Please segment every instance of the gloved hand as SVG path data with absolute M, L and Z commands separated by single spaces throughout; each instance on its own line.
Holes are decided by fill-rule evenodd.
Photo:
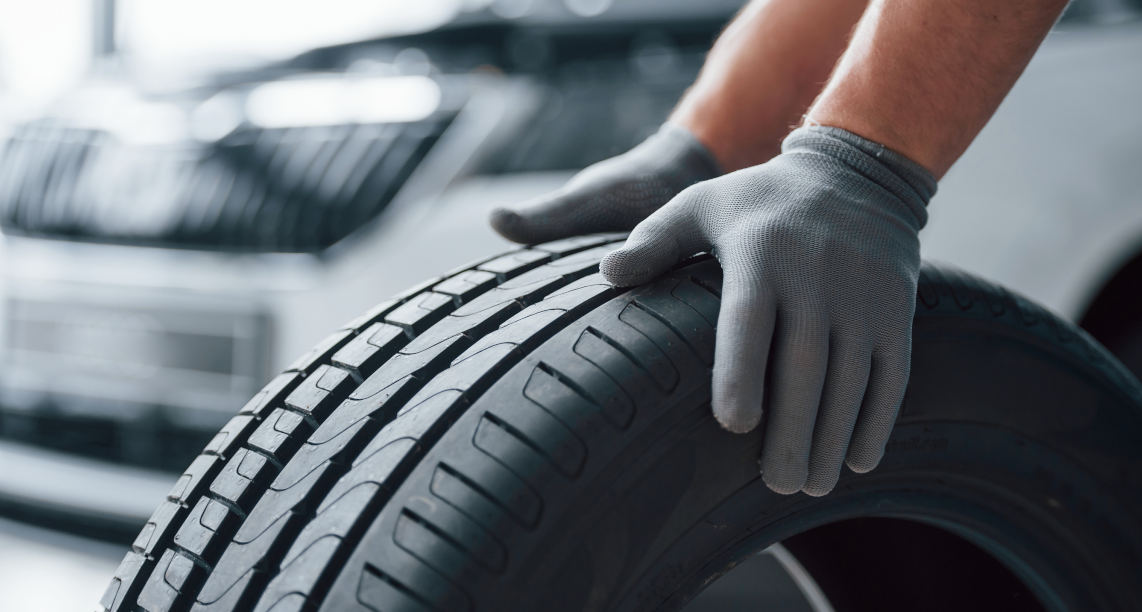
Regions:
M 776 492 L 822 495 L 834 488 L 844 462 L 857 473 L 873 469 L 879 463 L 903 397 L 910 369 L 911 329 L 920 262 L 917 234 L 927 220 L 926 205 L 937 185 L 930 173 L 901 155 L 838 128 L 810 127 L 796 130 L 783 142 L 783 153 L 766 163 L 689 187 L 635 228 L 623 248 L 605 256 L 599 270 L 611 282 L 622 287 L 646 282 L 698 251 L 715 254 L 725 273 L 717 332 L 711 404 L 716 419 L 731 432 L 747 432 L 757 427 L 766 411 L 761 468 L 765 483 Z
M 576 235 L 610 231 L 628 231 L 688 186 L 721 175 L 721 169 L 711 153 L 684 127 L 667 123 L 656 133 L 628 152 L 585 168 L 558 191 L 515 207 L 492 210 L 490 221 L 494 229 L 508 239 L 523 243 L 537 243 Z

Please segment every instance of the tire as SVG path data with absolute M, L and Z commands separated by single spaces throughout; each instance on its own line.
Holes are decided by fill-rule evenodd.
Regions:
M 1018 296 L 963 274 L 925 264 L 918 293 L 911 383 L 882 465 L 869 474 L 845 473 L 834 492 L 821 498 L 776 495 L 761 483 L 757 467 L 761 436 L 728 434 L 714 423 L 707 404 L 721 273 L 715 260 L 700 255 L 648 286 L 618 291 L 596 275 L 597 261 L 620 238 L 596 235 L 515 251 L 432 281 L 382 304 L 330 337 L 267 386 L 230 421 L 185 472 L 128 552 L 100 603 L 108 610 L 675 610 L 728 569 L 767 545 L 862 517 L 886 517 L 938 527 L 997 558 L 1047 610 L 1142 610 L 1142 387 L 1087 335 Z M 928 555 L 923 553 L 886 574 L 876 589 L 892 591 L 897 578 Z

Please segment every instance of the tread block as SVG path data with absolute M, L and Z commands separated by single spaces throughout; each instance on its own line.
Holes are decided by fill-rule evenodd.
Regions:
M 605 284 L 582 284 L 576 283 L 575 286 L 562 289 L 550 295 L 533 306 L 540 307 L 545 310 L 561 310 L 565 311 L 577 308 L 586 300 L 595 301 L 599 296 L 612 294 L 615 290 L 613 286 Z M 534 312 L 529 312 L 525 309 L 506 321 L 503 325 L 509 325 L 521 318 L 528 316 Z
M 224 528 L 228 531 L 234 526 L 239 518 L 225 504 L 213 499 L 205 497 L 199 499 L 184 522 L 174 536 L 174 544 L 203 559 L 214 559 L 221 547 L 228 543 L 228 538 L 216 536 L 219 530 Z
M 607 234 L 595 234 L 583 236 L 576 236 L 539 244 L 532 246 L 534 250 L 544 251 L 562 256 L 591 247 L 609 243 L 621 242 L 626 238 L 624 233 L 609 233 Z M 619 244 L 613 244 L 611 249 L 618 248 Z
M 565 293 L 552 301 L 556 304 L 567 305 L 569 309 L 551 308 L 547 299 L 532 304 L 511 319 L 512 325 L 505 324 L 480 339 L 453 362 L 454 367 L 466 361 L 472 356 L 498 344 L 519 345 L 544 337 L 557 320 L 568 318 L 602 300 L 609 292 L 602 289 L 588 289 L 584 286 L 584 292 L 575 292 L 579 300 L 570 300 Z M 542 312 L 551 313 L 540 317 L 531 316 Z M 488 363 L 489 370 L 497 364 Z
M 573 253 L 561 258 L 556 259 L 544 267 L 547 270 L 555 271 L 564 274 L 573 274 L 577 271 L 597 271 L 601 258 L 615 249 L 613 245 L 608 244 Z
M 495 301 L 489 306 L 471 314 L 461 315 L 454 313 L 444 319 L 429 331 L 412 341 L 399 352 L 404 355 L 414 355 L 425 351 L 445 341 L 461 335 L 468 337 L 479 336 L 492 330 L 523 308 L 522 302 L 514 298 L 503 298 Z
M 482 270 L 468 270 L 433 286 L 432 290 L 436 292 L 451 296 L 458 300 L 461 304 L 470 300 L 497 284 L 497 275 L 491 272 Z
M 209 490 L 215 495 L 234 504 L 244 512 L 248 511 L 254 502 L 253 496 L 263 488 L 256 485 L 267 481 L 276 470 L 275 466 L 264 456 L 244 447 L 234 454 L 211 484 Z
M 394 298 L 380 302 L 361 315 L 347 322 L 342 328 L 346 330 L 360 330 L 380 320 L 386 314 L 401 303 L 400 299 Z
M 515 344 L 500 344 L 487 349 L 482 354 L 487 358 L 480 360 L 465 360 L 455 364 L 442 374 L 434 378 L 422 388 L 399 411 L 395 420 L 382 431 L 382 435 L 395 437 L 408 436 L 419 438 L 436 425 L 429 419 L 438 419 L 455 405 L 466 404 L 462 389 L 469 390 L 479 381 L 488 375 L 498 364 L 501 359 L 515 350 Z
M 291 592 L 278 600 L 273 605 L 268 608 L 268 612 L 304 612 L 316 610 L 316 606 L 310 603 L 306 597 L 302 594 L 297 592 Z
M 140 573 L 147 561 L 146 557 L 139 552 L 129 551 L 125 556 L 116 570 L 113 578 L 100 599 L 100 605 L 109 610 L 116 610 L 120 608 L 134 585 L 142 580 Z
M 256 575 L 263 573 L 258 570 L 251 569 L 228 583 L 228 588 L 217 597 L 209 600 L 203 600 L 201 594 L 191 609 L 192 612 L 230 612 L 243 609 L 241 603 Z M 209 577 L 207 583 L 208 585 L 218 571 L 216 567 L 214 571 Z
M 270 488 L 258 502 L 232 538 L 234 542 L 241 544 L 252 543 L 264 537 L 272 537 L 272 528 L 284 517 L 296 511 L 303 512 L 309 497 L 320 485 L 323 480 L 342 471 L 339 466 L 326 462 L 309 471 L 301 481 L 292 487 L 282 490 Z
M 370 374 L 394 354 L 407 340 L 404 330 L 397 326 L 379 322 L 372 325 L 335 353 L 331 358 L 333 363 L 362 379 Z
M 580 290 L 586 287 L 598 286 L 609 288 L 617 296 L 619 289 L 607 282 L 596 270 L 579 278 L 561 288 L 553 291 L 548 295 L 548 299 L 552 299 L 567 293 Z
M 312 591 L 341 543 L 341 539 L 333 536 L 326 536 L 309 546 L 293 560 L 291 564 L 271 580 L 254 608 L 255 612 L 267 611 L 277 606 L 280 601 L 291 593 L 299 592 L 303 593 Z
M 502 281 L 534 268 L 551 259 L 552 255 L 546 252 L 533 250 L 521 250 L 498 257 L 479 265 L 477 269 L 495 274 Z
M 327 365 L 322 365 L 314 370 L 313 374 L 307 378 L 284 399 L 286 405 L 305 414 L 319 419 L 324 417 L 329 412 L 348 394 L 354 383 L 348 371 Z
M 561 285 L 562 278 L 557 275 L 547 275 L 522 284 L 509 287 L 500 286 L 494 290 L 484 294 L 465 304 L 452 313 L 452 317 L 459 318 L 473 317 L 489 310 L 493 310 L 498 313 L 506 311 L 509 304 L 514 304 L 517 311 L 535 301 L 536 296 L 542 296 Z M 518 280 L 528 280 L 524 276 Z
M 356 443 L 356 438 L 365 427 L 366 421 L 362 419 L 351 424 L 328 440 L 318 443 L 310 441 L 302 445 L 292 459 L 274 479 L 269 488 L 273 491 L 286 491 L 311 478 L 315 471 L 331 464 L 340 455 Z
M 349 395 L 349 400 L 374 400 L 369 403 L 385 402 L 398 393 L 403 385 L 399 385 L 402 381 L 422 371 L 434 373 L 442 368 L 472 342 L 468 337 L 458 334 L 446 338 L 442 341 L 416 353 L 409 354 L 399 353 L 385 364 Z M 343 406 L 334 412 L 318 431 L 319 433 L 333 422 L 338 422 L 345 419 L 346 410 Z
M 455 308 L 455 303 L 451 296 L 439 293 L 428 292 L 414 297 L 389 313 L 384 317 L 384 322 L 401 327 L 409 334 L 420 334 L 442 318 L 449 312 Z
M 181 593 L 185 588 L 201 580 L 205 575 L 204 569 L 187 556 L 180 554 L 175 554 L 162 574 L 164 582 L 172 588 Z
M 209 475 L 213 472 L 217 465 L 225 461 L 220 455 L 202 455 L 196 457 L 176 482 L 168 494 L 168 499 L 184 504 L 188 504 L 190 500 L 200 494 L 200 489 L 208 479 Z
M 173 550 L 166 550 L 154 568 L 151 579 L 144 585 L 136 600 L 138 606 L 145 610 L 156 612 L 170 610 L 174 607 L 180 595 L 179 588 L 193 572 L 190 568 L 176 568 L 172 576 L 178 584 L 172 585 L 166 579 L 166 574 L 171 568 L 172 562 L 177 559 L 189 560 L 176 554 Z
M 295 539 L 282 559 L 280 566 L 285 569 L 292 564 L 294 560 L 316 542 L 328 536 L 344 537 L 357 521 L 367 505 L 375 499 L 381 488 L 380 484 L 373 482 L 363 482 L 330 502 L 327 500 L 317 514 L 324 516 L 320 526 L 312 522 L 306 525 Z
M 198 594 L 195 609 L 214 609 L 231 611 L 238 608 L 236 604 L 242 597 L 246 588 L 256 572 L 261 573 L 265 571 L 264 559 L 279 537 L 287 530 L 289 519 L 292 515 L 287 513 L 280 516 L 261 536 L 250 542 L 235 542 L 225 549 L 219 561 L 215 565 Z
M 302 380 L 303 374 L 296 372 L 287 372 L 277 376 L 258 393 L 239 411 L 239 415 L 252 415 L 256 417 L 260 417 L 267 413 Z
M 416 440 L 410 437 L 398 437 L 386 436 L 381 433 L 362 452 L 354 462 L 350 470 L 334 485 L 318 508 L 317 513 L 322 514 L 334 503 L 349 492 L 366 483 L 385 485 L 388 478 L 416 447 Z
M 476 354 L 484 353 L 495 347 L 507 347 L 512 350 L 522 341 L 538 333 L 566 314 L 565 310 L 560 309 L 544 310 L 529 308 L 526 316 L 514 317 L 510 324 L 506 324 L 495 331 L 482 337 L 453 361 L 453 368 L 467 361 Z
M 354 334 L 354 330 L 342 329 L 327 336 L 308 352 L 299 358 L 287 368 L 285 372 L 299 372 L 308 374 L 328 360 L 330 356 L 346 343 Z
M 165 539 L 176 523 L 174 519 L 178 516 L 182 507 L 177 501 L 166 500 L 159 507 L 145 525 L 132 544 L 132 550 L 148 556 L 152 556 L 157 546 Z
M 394 296 L 394 299 L 403 302 L 407 301 L 417 295 L 425 292 L 433 285 L 443 280 L 446 276 L 437 276 L 425 280 L 411 287 L 402 291 Z
M 311 426 L 304 415 L 279 407 L 263 420 L 248 439 L 247 444 L 272 456 L 280 463 L 293 453 L 311 431 Z
M 233 450 L 241 444 L 241 442 L 253 427 L 255 422 L 253 416 L 248 414 L 240 414 L 231 418 L 211 440 L 204 449 L 203 454 L 213 454 L 227 459 Z

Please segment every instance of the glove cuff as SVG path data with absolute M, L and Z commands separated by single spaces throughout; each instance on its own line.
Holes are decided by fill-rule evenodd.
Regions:
M 719 162 L 706 146 L 701 143 L 695 135 L 683 126 L 668 122 L 663 124 L 655 134 L 648 139 L 658 141 L 668 155 L 673 154 L 684 163 L 686 167 L 703 180 L 715 178 L 725 173 Z
M 787 136 L 782 145 L 783 153 L 802 151 L 824 154 L 844 164 L 894 195 L 904 203 L 916 217 L 921 228 L 927 222 L 926 206 L 937 190 L 937 180 L 928 170 L 905 156 L 882 145 L 840 128 L 825 126 L 806 126 L 795 130 Z

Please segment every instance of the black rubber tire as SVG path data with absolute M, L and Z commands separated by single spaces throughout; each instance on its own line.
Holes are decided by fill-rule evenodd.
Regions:
M 192 464 L 133 544 L 101 602 L 112 610 L 631 610 L 674 609 L 754 550 L 816 527 L 855 517 L 884 516 L 918 520 L 958 534 L 995 555 L 1051 610 L 1142 610 L 1142 391 L 1137 381 L 1085 334 L 1025 300 L 966 275 L 926 265 L 922 273 L 915 324 L 912 376 L 904 407 L 881 467 L 866 475 L 846 473 L 833 493 L 822 498 L 774 495 L 758 479 L 759 434 L 733 435 L 716 427 L 707 400 L 721 274 L 715 260 L 699 256 L 662 279 L 634 290 L 615 290 L 596 274 L 598 260 L 618 237 L 581 237 L 517 251 L 434 280 L 381 305 L 329 338 L 247 403 Z M 888 572 L 879 588 L 892 589 L 895 575 Z

